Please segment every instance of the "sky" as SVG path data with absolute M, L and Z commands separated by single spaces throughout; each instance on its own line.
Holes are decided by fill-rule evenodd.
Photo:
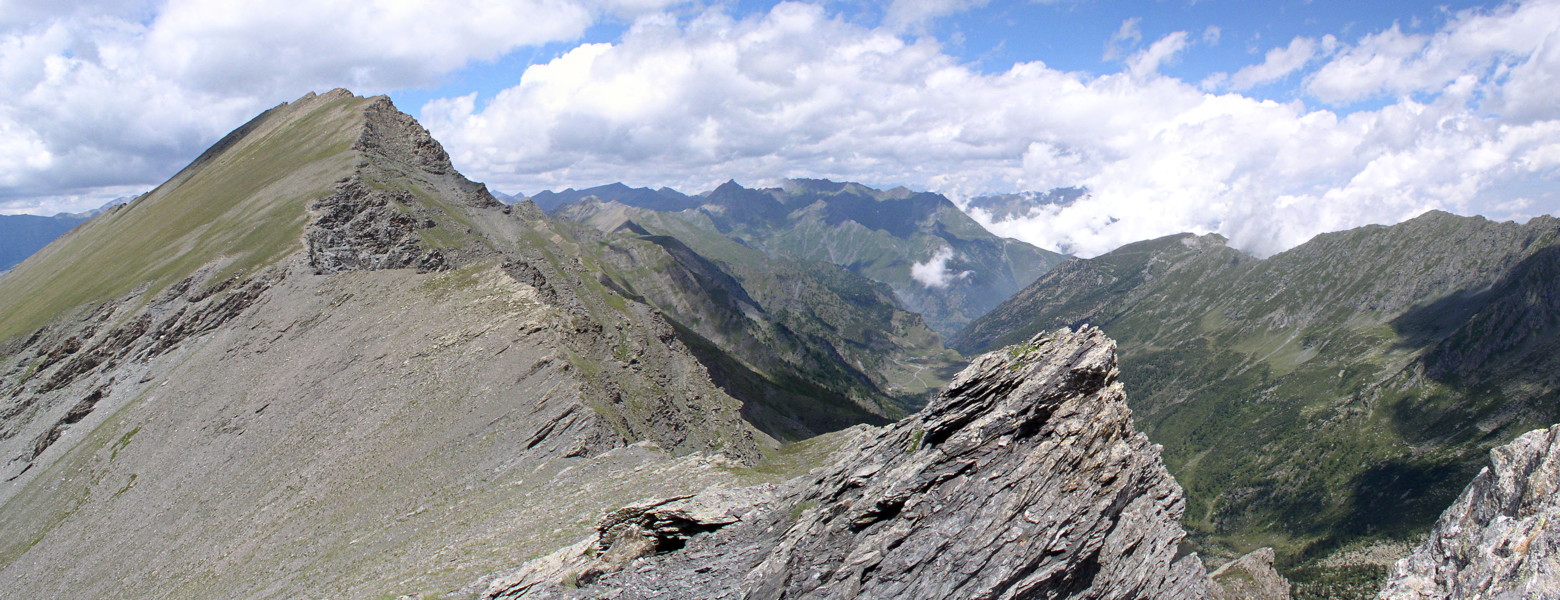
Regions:
M 749 186 L 773 185 L 788 177 L 818 177 L 944 193 L 957 202 L 987 194 L 1085 186 L 1088 197 L 1001 222 L 973 212 L 993 232 L 1084 257 L 1134 241 L 1183 231 L 1223 233 L 1236 248 L 1266 257 L 1327 231 L 1402 221 L 1430 209 L 1519 221 L 1560 210 L 1560 0 L 1495 1 L 1159 0 L 929 0 L 781 2 L 656 0 L 272 0 L 0 0 L 0 214 L 74 212 L 152 189 L 233 128 L 272 105 L 335 87 L 388 96 L 430 129 L 465 175 L 511 195 L 613 182 L 701 193 L 730 178 Z

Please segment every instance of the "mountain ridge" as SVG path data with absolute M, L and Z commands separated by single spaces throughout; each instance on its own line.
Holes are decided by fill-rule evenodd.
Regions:
M 990 234 L 943 195 L 899 189 L 880 191 L 856 183 L 811 179 L 788 179 L 778 188 L 748 189 L 732 179 L 698 196 L 687 196 L 667 189 L 655 190 L 612 184 L 576 191 L 538 193 L 550 214 L 568 215 L 570 205 L 589 202 L 610 202 L 672 213 L 782 259 L 800 259 L 829 262 L 890 286 L 904 307 L 921 314 L 932 328 L 946 337 L 1061 261 L 1063 256 L 1022 242 Z
M 0 298 L 27 297 L 95 257 L 99 273 L 128 278 L 95 289 L 56 291 L 44 308 L 5 304 L 8 334 L 0 344 L 0 568 L 10 593 L 30 595 L 207 597 L 291 594 L 373 597 L 391 581 L 446 591 L 466 580 L 446 563 L 453 554 L 470 568 L 497 567 L 514 552 L 547 550 L 554 536 L 583 532 L 586 517 L 644 489 L 677 494 L 734 478 L 733 469 L 758 461 L 775 443 L 741 419 L 740 402 L 723 393 L 659 311 L 602 287 L 591 247 L 528 206 L 505 207 L 453 170 L 438 143 L 386 99 L 358 98 L 342 90 L 279 106 L 241 128 L 146 198 L 108 213 L 60 239 L 0 281 Z M 183 252 L 142 255 L 117 250 L 154 243 Z
M 1560 219 L 1514 226 L 1432 213 L 1398 226 L 1345 232 L 1261 261 L 1229 249 L 1221 236 L 1168 236 L 1055 268 L 955 339 L 971 349 L 1040 323 L 1076 322 L 1077 331 L 1046 329 L 949 373 L 960 360 L 888 282 L 868 278 L 875 256 L 949 286 L 979 279 L 963 262 L 1000 247 L 940 196 L 815 179 L 754 191 L 730 181 L 677 212 L 630 206 L 601 195 L 680 205 L 674 192 L 604 185 L 545 214 L 534 200 L 509 205 L 457 171 L 441 145 L 390 101 L 338 90 L 279 105 L 237 129 L 156 190 L 65 235 L 0 281 L 0 572 L 9 593 L 32 597 L 343 597 L 515 595 L 514 580 L 491 577 L 533 556 L 519 595 L 663 597 L 669 584 L 692 595 L 916 597 L 1288 597 L 1288 585 L 1271 567 L 1348 542 L 1329 527 L 1370 527 L 1378 537 L 1407 532 L 1474 452 L 1549 414 L 1542 402 L 1554 378 Z M 1210 574 L 1184 544 L 1181 517 L 1206 530 L 1191 545 L 1233 555 L 1252 545 L 1250 522 L 1307 505 L 1339 482 L 1355 484 L 1347 507 L 1323 507 L 1313 528 L 1270 535 L 1280 552 L 1257 550 Z M 899 245 L 843 246 L 840 231 L 945 245 L 921 263 Z M 1136 428 L 1197 443 L 1241 433 L 1221 456 L 1170 442 L 1162 449 Z M 1304 478 L 1287 460 L 1318 465 L 1356 479 Z M 783 246 L 815 242 L 832 254 L 810 259 Z M 1211 386 L 1180 385 L 1207 372 L 1222 376 Z M 1358 455 L 1377 461 L 1357 469 L 1336 460 Z M 1185 495 L 1165 465 L 1189 473 Z M 1365 436 L 1347 426 L 1385 418 Z M 1111 329 L 1125 338 L 1119 369 Z
M 725 349 L 728 360 L 717 357 L 706 364 L 728 392 L 751 401 L 744 407 L 790 413 L 786 420 L 811 420 L 799 407 L 819 412 L 818 396 L 842 396 L 875 416 L 862 422 L 885 423 L 918 408 L 927 395 L 942 385 L 960 359 L 946 349 L 918 316 L 899 307 L 888 288 L 836 265 L 812 261 L 777 261 L 758 250 L 664 212 L 594 201 L 573 204 L 558 215 L 599 233 L 612 251 L 603 255 L 606 262 L 620 263 L 612 284 L 657 306 L 689 333 L 684 337 L 694 349 L 711 344 Z M 638 250 L 646 241 L 660 250 L 661 257 Z M 767 383 L 737 381 L 752 377 L 764 379 Z
M 1402 540 L 1423 531 L 1473 472 L 1490 446 L 1559 419 L 1548 399 L 1556 388 L 1551 338 L 1553 295 L 1546 286 L 1560 238 L 1560 219 L 1540 216 L 1525 224 L 1503 223 L 1433 211 L 1403 223 L 1330 233 L 1263 260 L 1229 249 L 1221 238 L 1183 234 L 1132 244 L 1097 258 L 1065 263 L 949 341 L 964 352 L 1004 343 L 1029 331 L 1085 322 L 1100 326 L 1121 342 L 1125 379 L 1146 432 L 1166 447 L 1166 461 L 1189 493 L 1188 523 L 1201 541 L 1238 554 L 1256 544 L 1276 546 L 1285 569 L 1370 539 Z M 1284 518 L 1294 514 L 1317 515 L 1301 523 Z

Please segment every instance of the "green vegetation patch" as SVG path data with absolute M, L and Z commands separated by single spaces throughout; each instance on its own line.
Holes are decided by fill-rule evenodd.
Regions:
M 0 340 L 25 335 L 88 304 L 112 300 L 138 290 L 143 301 L 210 264 L 225 264 L 212 278 L 213 282 L 250 274 L 300 249 L 309 204 L 332 193 L 335 183 L 349 172 L 356 158 L 351 148 L 359 132 L 365 98 L 326 99 L 321 98 L 302 101 L 265 112 L 152 193 L 126 206 L 101 215 L 61 238 L 0 281 Z

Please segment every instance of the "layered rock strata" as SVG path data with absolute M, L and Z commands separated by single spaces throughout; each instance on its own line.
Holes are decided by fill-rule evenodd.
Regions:
M 1096 328 L 1042 334 L 1025 343 L 979 357 L 919 414 L 864 436 L 860 448 L 839 454 L 831 464 L 775 489 L 718 492 L 725 500 L 682 498 L 631 506 L 600 521 L 597 536 L 526 565 L 520 572 L 492 583 L 484 598 L 1122 598 L 1202 598 L 1211 595 L 1211 583 L 1195 555 L 1177 556 L 1183 500 L 1181 489 L 1163 468 L 1158 448 L 1134 428 L 1118 376 L 1114 343 Z

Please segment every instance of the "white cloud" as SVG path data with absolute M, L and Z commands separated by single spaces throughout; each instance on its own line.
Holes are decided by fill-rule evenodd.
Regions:
M 756 182 L 787 177 L 824 177 L 930 189 L 954 196 L 1083 185 L 1092 195 L 1065 207 L 1045 207 L 1037 218 L 989 224 L 995 231 L 1052 248 L 1093 256 L 1128 242 L 1183 231 L 1225 233 L 1238 248 L 1262 254 L 1283 250 L 1323 231 L 1403 220 L 1431 207 L 1501 217 L 1500 208 L 1522 206 L 1525 213 L 1560 208 L 1556 187 L 1557 121 L 1489 112 L 1495 98 L 1544 117 L 1540 83 L 1558 72 L 1543 41 L 1498 59 L 1511 66 L 1498 74 L 1466 73 L 1442 85 L 1437 95 L 1346 114 L 1230 93 L 1212 94 L 1156 71 L 1191 43 L 1186 32 L 1171 34 L 1125 56 L 1126 72 L 1102 75 L 1062 72 L 1038 63 L 1021 63 L 1000 74 L 976 73 L 924 38 L 912 43 L 885 29 L 869 29 L 834 18 L 817 5 L 784 3 L 767 14 L 739 20 L 711 12 L 685 23 L 665 16 L 642 20 L 618 43 L 583 46 L 525 72 L 518 84 L 483 103 L 475 95 L 436 101 L 423 108 L 424 120 L 454 153 L 458 165 L 500 189 L 525 192 L 614 181 L 701 191 L 732 177 Z M 1361 48 L 1322 40 L 1290 43 L 1242 81 L 1274 77 L 1305 58 L 1327 67 L 1362 56 Z M 1494 25 L 1479 12 L 1453 17 L 1448 27 Z M 1127 21 L 1118 32 L 1118 43 L 1141 41 L 1136 21 Z M 1449 29 L 1430 36 L 1460 39 L 1469 35 Z M 1526 6 L 1500 12 L 1528 14 Z
M 910 269 L 911 275 L 914 280 L 929 288 L 946 288 L 954 282 L 969 276 L 973 272 L 969 271 L 955 272 L 948 268 L 948 263 L 955 258 L 955 252 L 950 248 L 945 246 L 940 248 L 929 258 L 924 262 L 913 263 Z
M 573 0 L 522 0 L 499 2 L 480 0 L 450 0 L 442 2 L 363 2 L 348 0 L 170 0 L 159 14 L 147 39 L 148 57 L 173 78 L 188 85 L 227 91 L 350 87 L 370 92 L 430 84 L 437 76 L 464 66 L 468 61 L 493 59 L 517 47 L 576 38 L 593 22 L 593 10 Z
M 36 196 L 82 197 L 78 202 L 60 209 L 89 208 L 112 192 L 102 189 L 95 199 L 90 189 L 142 180 L 147 188 L 159 174 L 164 177 L 211 139 L 238 124 L 259 108 L 253 102 L 235 102 L 175 85 L 147 65 L 140 42 L 146 27 L 115 18 L 90 18 L 83 21 L 48 23 L 0 32 L 0 94 L 6 98 L 0 109 L 0 174 L 0 208 L 11 208 L 18 197 L 37 201 Z
M 1242 68 L 1229 78 L 1228 87 L 1235 90 L 1245 90 L 1260 85 L 1280 80 L 1300 70 L 1320 55 L 1330 52 L 1338 45 L 1334 36 L 1328 35 L 1320 39 L 1305 37 L 1298 37 L 1292 40 L 1287 47 L 1270 49 L 1266 54 L 1264 62 Z
M 0 0 L 0 30 L 67 18 L 109 17 L 137 21 L 143 20 L 155 11 L 155 0 L 97 0 L 90 2 L 72 1 Z
M 1117 30 L 1107 42 L 1102 56 L 1102 60 L 1116 60 L 1125 56 L 1142 41 L 1142 34 L 1140 29 L 1141 17 L 1132 17 L 1123 21 Z
M 1491 11 L 1469 10 L 1455 15 L 1443 29 L 1432 34 L 1406 34 L 1397 27 L 1365 36 L 1312 75 L 1307 85 L 1308 91 L 1326 102 L 1347 103 L 1386 94 L 1399 95 L 1423 92 L 1436 92 L 1466 74 L 1478 75 L 1488 80 L 1496 80 L 1523 66 L 1552 73 L 1560 63 L 1554 59 L 1560 38 L 1560 3 L 1549 0 L 1533 0 L 1503 5 Z M 1540 112 L 1553 116 L 1560 108 Z
M 1172 62 L 1177 54 L 1187 47 L 1189 40 L 1186 32 L 1173 32 L 1152 44 L 1146 49 L 1134 55 L 1127 60 L 1128 72 L 1135 77 L 1145 77 L 1156 73 L 1161 65 Z
M 90 208 L 131 188 L 149 189 L 222 135 L 266 107 L 312 92 L 347 86 L 360 93 L 378 93 L 404 87 L 428 85 L 474 61 L 494 59 L 519 47 L 578 38 L 592 23 L 609 15 L 636 16 L 682 3 L 686 0 L 549 0 L 421 2 L 358 2 L 346 0 L 206 0 L 47 2 L 0 0 L 0 151 L 0 211 Z
M 593 178 L 695 187 L 714 184 L 732 176 L 754 179 L 785 177 L 793 167 L 801 172 L 857 176 L 884 163 L 882 153 L 903 152 L 908 159 L 922 147 L 962 146 L 972 153 L 991 153 L 981 145 L 1000 136 L 996 123 L 949 124 L 939 120 L 945 106 L 958 105 L 963 84 L 972 74 L 930 42 L 908 43 L 887 31 L 870 31 L 828 17 L 821 7 L 783 2 L 761 18 L 739 21 L 711 12 L 683 26 L 665 17 L 641 20 L 618 45 L 583 45 L 550 62 L 528 68 L 518 85 L 502 92 L 479 111 L 470 97 L 436 101 L 423 108 L 424 121 L 468 167 L 500 184 L 532 191 L 556 183 Z M 886 172 L 874 180 L 913 179 L 908 172 Z
M 933 20 L 966 11 L 987 4 L 990 0 L 893 0 L 885 11 L 884 24 L 894 30 L 905 30 L 924 25 Z

